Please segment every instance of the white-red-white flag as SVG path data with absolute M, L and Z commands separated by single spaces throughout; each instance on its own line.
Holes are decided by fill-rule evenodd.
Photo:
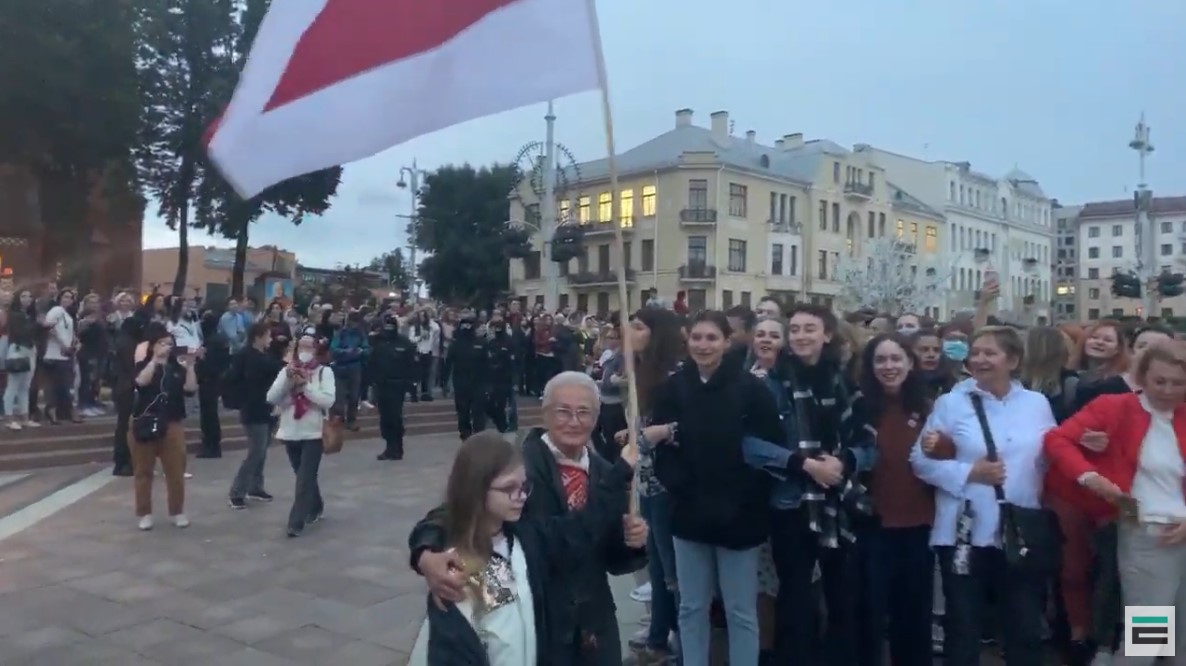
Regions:
M 263 21 L 230 104 L 209 135 L 208 152 L 222 173 L 242 196 L 251 197 L 270 186 L 294 176 L 368 157 L 418 136 L 468 120 L 600 87 L 600 50 L 592 0 L 275 0 Z

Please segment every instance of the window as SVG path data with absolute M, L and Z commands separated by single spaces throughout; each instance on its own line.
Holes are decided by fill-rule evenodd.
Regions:
M 598 292 L 597 297 L 597 311 L 599 316 L 603 318 L 609 316 L 610 312 L 609 301 L 609 292 Z
M 622 266 L 626 269 L 632 268 L 632 241 L 625 241 L 623 244 L 623 257 Z
M 734 183 L 730 183 L 729 188 L 729 212 L 731 216 L 742 218 L 747 217 L 747 206 L 748 192 L 746 186 Z
M 834 162 L 833 167 L 833 179 L 834 183 L 840 183 L 840 169 L 841 165 L 840 162 Z
M 1123 246 L 1112 246 L 1112 258 L 1123 258 Z
M 896 237 L 902 240 L 905 234 L 904 221 L 899 219 L 896 226 Z
M 790 267 L 788 275 L 795 276 L 798 274 L 798 246 L 792 244 L 789 255 Z
M 827 251 L 823 250 L 819 250 L 818 253 L 817 277 L 821 279 L 827 279 Z
M 655 271 L 655 244 L 653 239 L 643 239 L 641 246 L 641 269 L 644 271 Z
M 827 230 L 827 218 L 828 204 L 826 200 L 821 200 L 819 207 L 819 228 L 822 232 Z
M 581 252 L 577 257 L 578 267 L 578 272 L 584 273 L 589 272 L 589 255 L 587 247 L 582 247 Z
M 779 223 L 787 223 L 787 213 L 788 195 L 782 193 L 779 197 L 779 202 L 778 219 Z
M 1123 308 L 1113 308 L 1112 313 L 1112 317 L 1119 318 L 1124 316 Z
M 536 224 L 541 220 L 541 207 L 539 203 L 526 204 L 525 211 L 525 216 L 528 222 Z
M 577 293 L 577 304 L 576 308 L 578 311 L 588 313 L 589 311 L 589 294 L 585 292 Z
M 588 224 L 590 221 L 590 214 L 591 200 L 589 196 L 581 196 L 578 201 L 578 222 L 581 224 Z
M 560 277 L 566 276 L 570 274 L 570 262 L 564 262 L 558 264 L 558 273 Z
M 1099 279 L 1099 268 L 1088 268 L 1088 279 Z
M 840 232 L 840 226 L 839 222 L 840 214 L 840 207 L 839 203 L 832 203 L 832 230 L 835 234 Z
M 747 245 L 746 241 L 737 239 L 729 239 L 728 250 L 728 270 L 734 272 L 745 272 L 747 264 Z
M 541 278 L 541 257 L 539 251 L 532 251 L 523 259 L 524 269 L 524 278 L 530 280 Z
M 797 217 L 796 213 L 797 201 L 797 197 L 793 196 L 790 196 L 788 206 L 788 222 L 795 225 Z
M 867 218 L 867 236 L 874 239 L 876 230 L 876 216 L 873 211 L 869 211 Z
M 1160 222 L 1160 229 L 1161 233 L 1173 233 L 1173 226 L 1172 222 Z
M 938 246 L 937 231 L 937 227 L 928 225 L 925 229 L 925 235 L 924 248 L 926 252 L 931 253 L 937 252 Z
M 771 225 L 778 223 L 778 194 L 774 192 L 770 192 L 769 216 L 768 220 Z
M 910 228 L 910 239 L 911 243 L 917 245 L 918 241 L 918 223 L 911 223 Z
M 783 275 L 783 270 L 784 248 L 783 244 L 778 243 L 772 244 L 771 251 L 771 267 L 770 271 L 771 275 Z
M 646 218 L 655 216 L 657 211 L 656 196 L 656 187 L 652 185 L 647 185 L 642 188 L 642 216 Z
M 885 213 L 878 213 L 878 235 L 883 237 L 886 233 L 886 218 Z
M 707 240 L 706 236 L 689 236 L 687 240 L 687 261 L 689 265 L 703 266 L 707 264 Z
M 687 303 L 690 311 L 694 313 L 707 309 L 707 292 L 703 289 L 689 289 L 687 292 Z
M 740 295 L 741 296 L 741 300 L 740 304 L 742 307 L 749 308 L 751 307 L 752 293 L 748 291 L 742 291 Z
M 1100 317 L 1100 308 L 1090 308 L 1088 311 L 1088 320 L 1091 321 L 1098 320 Z
M 1088 250 L 1088 259 L 1098 259 L 1100 255 L 1100 248 L 1096 247 L 1089 247 Z
M 558 219 L 561 221 L 567 221 L 570 216 L 570 203 L 567 199 L 559 201 L 558 206 Z
M 633 226 L 634 214 L 634 194 L 632 189 L 622 190 L 620 194 L 619 212 L 620 210 L 620 223 L 622 228 L 630 228 Z
M 610 244 L 607 243 L 598 245 L 598 272 L 603 274 L 608 273 L 612 270 L 610 255 Z
M 1122 225 L 1117 224 L 1112 226 L 1111 230 L 1112 232 L 1112 237 L 1118 237 L 1122 236 L 1123 228 L 1122 230 Z
M 688 190 L 688 207 L 691 209 L 704 209 L 708 208 L 708 185 L 707 180 L 701 179 L 694 179 L 689 181 Z
M 559 308 L 562 310 L 569 306 L 569 294 L 565 293 L 559 295 Z
M 722 309 L 727 310 L 733 306 L 733 294 L 732 290 L 722 290 Z
M 1172 252 L 1172 244 L 1160 244 L 1160 254 L 1163 256 L 1169 256 Z
M 830 275 L 833 280 L 837 277 L 837 272 L 839 265 L 839 252 L 832 252 L 830 257 L 831 261 L 830 263 L 831 273 Z
M 1090 299 L 1097 300 L 1100 298 L 1100 288 L 1089 288 L 1088 292 L 1088 296 Z
M 604 223 L 612 221 L 613 216 L 612 193 L 605 192 L 598 195 L 599 202 L 598 221 Z
M 1088 238 L 1098 238 L 1100 235 L 1100 227 L 1096 225 L 1088 227 Z

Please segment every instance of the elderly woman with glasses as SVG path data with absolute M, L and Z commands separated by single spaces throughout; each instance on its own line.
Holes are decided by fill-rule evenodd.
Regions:
M 523 443 L 523 458 L 529 491 L 523 511 L 523 519 L 549 518 L 584 508 L 591 500 L 602 503 L 597 494 L 605 491 L 614 466 L 599 455 L 594 440 L 600 438 L 597 429 L 600 395 L 596 382 L 583 372 L 565 371 L 548 380 L 543 392 L 544 427 L 531 429 Z M 550 600 L 549 622 L 556 635 L 565 637 L 573 662 L 612 666 L 622 664 L 621 643 L 613 598 L 607 576 L 634 572 L 646 566 L 644 529 L 618 527 L 601 539 L 602 549 L 588 560 L 577 563 L 553 583 L 555 591 Z M 447 601 L 464 599 L 464 582 L 456 553 L 444 552 L 445 538 L 442 516 L 431 513 L 414 528 L 409 539 L 412 567 L 425 577 L 433 594 Z M 627 508 L 628 497 L 615 498 Z

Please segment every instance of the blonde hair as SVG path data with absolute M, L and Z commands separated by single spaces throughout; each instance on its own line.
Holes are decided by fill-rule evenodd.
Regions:
M 1153 362 L 1160 362 L 1177 366 L 1186 372 L 1186 344 L 1175 340 L 1157 342 L 1143 350 L 1134 372 L 1133 377 L 1137 384 L 1143 386 L 1147 374 Z
M 973 344 L 982 337 L 991 336 L 1006 355 L 1016 358 L 1019 362 L 1019 366 L 1024 362 L 1026 354 L 1025 346 L 1020 335 L 1016 329 L 1008 326 L 984 326 L 974 332 L 969 339 L 969 345 Z
M 1025 360 L 1021 367 L 1021 380 L 1030 389 L 1048 395 L 1054 395 L 1060 392 L 1062 383 L 1062 374 L 1070 354 L 1063 332 L 1053 327 L 1039 326 L 1028 329 L 1025 340 Z

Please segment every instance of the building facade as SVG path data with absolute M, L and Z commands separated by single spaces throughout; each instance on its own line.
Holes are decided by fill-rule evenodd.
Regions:
M 691 109 L 677 110 L 672 129 L 617 156 L 620 191 L 610 192 L 606 160 L 580 164 L 577 191 L 557 192 L 559 217 L 582 229 L 584 252 L 559 268 L 559 302 L 548 307 L 570 306 L 584 312 L 607 313 L 621 309 L 617 288 L 617 272 L 624 269 L 630 289 L 625 310 L 637 308 L 651 291 L 669 300 L 683 291 L 692 310 L 750 304 L 771 293 L 785 302 L 808 301 L 842 307 L 837 301 L 845 291 L 837 276 L 844 262 L 860 256 L 867 239 L 892 234 L 914 234 L 919 251 L 939 255 L 943 246 L 943 214 L 886 179 L 885 171 L 868 156 L 826 140 L 805 140 L 801 133 L 786 134 L 769 146 L 758 142 L 754 132 L 733 136 L 728 112 L 712 113 L 709 128 L 695 125 Z M 527 258 L 510 260 L 511 292 L 528 303 L 543 303 L 546 296 L 544 239 L 537 230 L 532 239 L 533 250 Z M 522 187 L 512 196 L 510 222 L 538 219 L 539 200 L 529 187 Z M 618 256 L 614 233 L 615 223 L 624 232 L 625 256 Z M 931 315 L 944 317 L 941 299 L 937 299 Z
M 260 301 L 266 301 L 275 298 L 291 298 L 293 294 L 293 281 L 297 264 L 295 254 L 273 246 L 264 246 L 257 248 L 248 248 L 244 274 L 244 287 L 248 294 Z M 183 293 L 187 296 L 196 296 L 210 302 L 220 302 L 230 298 L 235 249 L 199 246 L 189 246 L 186 285 Z M 143 281 L 140 289 L 146 293 L 155 289 L 171 293 L 178 265 L 179 247 L 147 249 L 143 251 Z
M 1115 297 L 1111 292 L 1111 276 L 1117 272 L 1136 271 L 1137 249 L 1135 230 L 1136 210 L 1134 199 L 1085 203 L 1078 212 L 1075 223 L 1079 253 L 1079 279 L 1076 291 L 1079 318 L 1085 321 L 1124 316 L 1140 316 L 1181 317 L 1186 314 L 1186 295 L 1160 300 L 1157 312 L 1144 313 L 1139 299 Z M 1149 212 L 1155 256 L 1158 262 L 1153 268 L 1154 275 L 1163 272 L 1182 273 L 1186 267 L 1186 196 L 1174 197 L 1153 197 Z
M 948 310 L 965 310 L 974 307 L 976 293 L 982 286 L 986 272 L 996 270 L 1000 283 L 999 308 L 1012 312 L 1014 320 L 1036 323 L 1050 322 L 1051 315 L 1054 232 L 1050 202 L 1033 176 L 1016 169 L 999 178 L 972 169 L 969 162 L 928 161 L 865 145 L 856 145 L 853 151 L 868 156 L 896 184 L 906 189 L 928 206 L 940 212 L 946 221 L 945 251 L 952 267 L 946 304 Z

